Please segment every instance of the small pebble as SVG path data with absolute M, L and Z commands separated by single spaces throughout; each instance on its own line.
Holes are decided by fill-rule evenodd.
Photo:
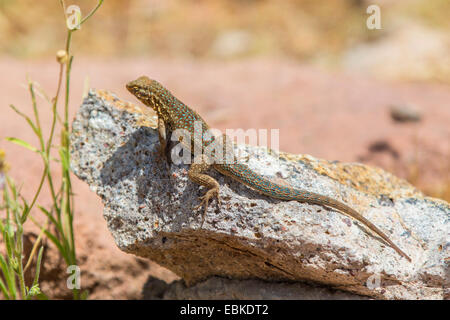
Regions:
M 394 105 L 390 107 L 390 114 L 392 119 L 397 122 L 418 122 L 422 119 L 422 115 L 421 111 L 417 108 L 413 106 L 409 105 Z

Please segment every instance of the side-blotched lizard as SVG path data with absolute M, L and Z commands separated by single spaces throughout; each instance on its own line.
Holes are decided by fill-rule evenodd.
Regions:
M 204 173 L 211 166 L 220 173 L 230 177 L 267 196 L 284 200 L 292 200 L 331 207 L 336 209 L 348 215 L 361 222 L 387 242 L 390 246 L 402 256 L 411 261 L 409 257 L 386 236 L 381 230 L 355 210 L 343 203 L 328 197 L 307 191 L 278 184 L 253 171 L 246 165 L 237 161 L 215 162 L 206 156 L 202 155 L 194 160 L 188 172 L 188 177 L 194 182 L 203 186 L 208 189 L 204 196 L 200 198 L 201 202 L 198 207 L 204 206 L 203 220 L 206 214 L 210 199 L 216 198 L 220 206 L 219 190 L 221 186 L 214 178 Z M 127 89 L 146 105 L 154 109 L 158 117 L 158 130 L 161 147 L 161 154 L 165 154 L 168 134 L 182 128 L 189 133 L 189 139 L 179 139 L 190 151 L 193 144 L 199 143 L 204 150 L 215 138 L 206 140 L 202 137 L 200 141 L 195 141 L 196 137 L 200 136 L 210 128 L 198 114 L 172 95 L 169 91 L 156 81 L 143 76 L 126 84 Z M 225 135 L 225 143 L 230 143 L 228 138 Z M 202 132 L 195 132 L 201 130 Z

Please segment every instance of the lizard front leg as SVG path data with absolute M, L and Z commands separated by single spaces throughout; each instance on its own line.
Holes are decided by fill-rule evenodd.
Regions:
M 202 172 L 206 171 L 210 166 L 202 157 L 197 159 L 191 166 L 188 172 L 188 176 L 190 180 L 207 188 L 208 189 L 204 196 L 200 197 L 201 203 L 193 209 L 197 209 L 204 205 L 204 213 L 203 213 L 201 226 L 203 226 L 209 204 L 209 200 L 215 197 L 217 198 L 218 204 L 220 207 L 220 202 L 219 192 L 220 186 L 218 182 L 212 177 Z
M 172 162 L 170 156 L 170 148 L 169 143 L 171 134 L 165 124 L 162 118 L 158 116 L 158 134 L 160 145 L 159 154 L 161 158 L 165 158 L 168 163 L 171 164 Z

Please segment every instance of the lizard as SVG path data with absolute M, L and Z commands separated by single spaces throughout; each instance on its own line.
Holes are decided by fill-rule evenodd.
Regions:
M 207 188 L 206 193 L 200 197 L 200 203 L 195 209 L 204 207 L 202 226 L 210 201 L 216 197 L 218 206 L 220 206 L 220 198 L 219 194 L 220 186 L 217 180 L 204 173 L 211 167 L 220 173 L 233 179 L 264 195 L 282 200 L 304 202 L 333 208 L 359 221 L 380 237 L 401 256 L 411 262 L 411 258 L 396 245 L 376 226 L 357 211 L 345 204 L 329 197 L 304 190 L 281 185 L 253 171 L 245 164 L 238 161 L 214 162 L 205 155 L 202 155 L 193 160 L 188 171 L 188 177 L 191 181 Z M 194 141 L 194 137 L 198 137 L 198 130 L 207 131 L 209 126 L 198 113 L 173 96 L 171 92 L 158 82 L 142 75 L 137 79 L 126 84 L 126 89 L 145 105 L 152 108 L 156 112 L 158 119 L 158 133 L 160 144 L 160 154 L 166 154 L 168 135 L 179 129 L 184 129 L 190 134 L 188 139 L 178 139 L 190 150 L 193 143 L 200 142 L 200 146 L 207 147 L 213 140 Z M 194 126 L 197 121 L 201 126 Z

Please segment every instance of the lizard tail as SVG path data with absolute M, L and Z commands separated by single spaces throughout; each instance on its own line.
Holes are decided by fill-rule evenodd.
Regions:
M 292 200 L 328 206 L 338 210 L 348 215 L 364 224 L 372 231 L 378 235 L 387 243 L 399 254 L 411 262 L 411 258 L 407 255 L 386 236 L 381 230 L 355 210 L 345 204 L 328 197 L 307 191 L 280 185 L 256 173 L 247 166 L 243 164 L 238 163 L 229 165 L 225 164 L 215 165 L 215 168 L 221 173 L 239 181 L 252 189 L 257 191 L 270 197 L 286 200 Z
M 340 202 L 328 197 L 312 193 L 307 192 L 308 196 L 301 196 L 301 198 L 306 200 L 299 200 L 321 205 L 325 205 L 336 209 L 346 214 L 359 221 L 365 225 L 371 230 L 381 237 L 385 241 L 399 254 L 405 258 L 410 262 L 412 261 L 410 257 L 406 254 L 396 245 L 377 227 L 371 222 L 355 210 L 348 206 Z M 293 189 L 297 192 L 304 195 L 303 191 Z

